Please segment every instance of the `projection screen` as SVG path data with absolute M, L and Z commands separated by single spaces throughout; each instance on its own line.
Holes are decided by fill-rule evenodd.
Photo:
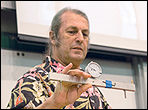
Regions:
M 87 14 L 89 19 L 90 25 L 90 43 L 91 45 L 107 47 L 111 48 L 115 48 L 134 51 L 143 52 L 147 54 L 147 1 L 16 1 L 16 10 L 18 35 L 19 39 L 26 40 L 30 40 L 38 42 L 46 42 L 49 37 L 48 33 L 49 33 L 50 29 L 51 21 L 54 15 L 61 9 L 67 6 L 69 6 L 73 8 L 77 8 L 81 10 Z

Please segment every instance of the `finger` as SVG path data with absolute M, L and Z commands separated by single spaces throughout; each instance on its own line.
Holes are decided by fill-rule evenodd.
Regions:
M 73 69 L 75 70 L 69 70 L 68 73 L 69 75 L 81 77 L 86 78 L 90 78 L 91 76 L 91 75 L 85 72 L 79 70 Z
M 72 68 L 73 64 L 71 63 L 65 67 L 61 73 L 64 74 L 65 74 Z
M 83 71 L 81 71 L 78 69 L 71 69 L 73 70 L 69 70 L 68 73 L 69 75 L 76 76 L 80 76 L 81 78 L 80 74 L 83 74 Z
M 91 76 L 91 75 L 85 72 L 82 73 L 84 74 L 82 74 L 84 78 L 90 78 Z

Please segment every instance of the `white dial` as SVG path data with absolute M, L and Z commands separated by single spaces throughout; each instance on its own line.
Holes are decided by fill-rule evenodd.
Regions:
M 90 74 L 91 74 L 91 76 L 95 78 L 101 76 L 102 72 L 102 70 L 99 64 L 95 62 L 92 61 L 86 66 L 85 71 L 86 72 Z

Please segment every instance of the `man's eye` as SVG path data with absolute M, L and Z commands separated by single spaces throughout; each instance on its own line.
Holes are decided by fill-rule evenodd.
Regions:
M 83 36 L 88 36 L 88 34 L 83 33 Z
M 83 33 L 84 38 L 85 37 L 88 37 L 88 34 Z
M 76 31 L 68 31 L 68 33 L 72 34 L 76 34 L 78 32 Z

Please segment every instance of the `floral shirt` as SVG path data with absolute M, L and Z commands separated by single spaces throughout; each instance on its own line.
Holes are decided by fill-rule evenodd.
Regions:
M 32 109 L 43 103 L 48 98 L 53 94 L 55 89 L 56 83 L 56 81 L 52 81 L 48 80 L 48 72 L 55 72 L 60 73 L 65 67 L 52 58 L 48 56 L 47 55 L 45 62 L 45 63 L 36 66 L 24 74 L 23 75 L 17 82 L 15 86 L 12 90 L 11 93 L 11 97 L 9 102 L 7 106 L 7 109 L 23 109 L 21 108 L 28 109 Z M 100 90 L 97 87 L 93 88 L 94 87 L 90 88 L 85 92 L 81 94 L 80 98 L 78 98 L 75 102 L 64 107 L 62 108 L 65 109 L 103 109 L 107 109 L 111 108 L 109 104 L 108 104 Z

